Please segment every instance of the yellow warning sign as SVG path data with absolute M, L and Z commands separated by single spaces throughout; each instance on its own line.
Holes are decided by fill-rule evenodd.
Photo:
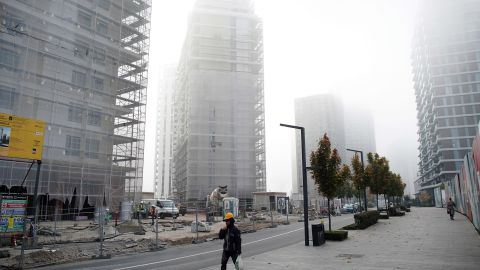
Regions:
M 0 113 L 0 157 L 18 158 L 36 160 L 42 160 L 42 152 L 44 140 L 44 136 L 45 122 L 40 120 L 31 119 L 9 114 Z

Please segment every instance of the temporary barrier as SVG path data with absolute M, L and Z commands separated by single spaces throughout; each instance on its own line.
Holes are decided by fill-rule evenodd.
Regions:
M 464 161 L 460 171 L 454 178 L 446 183 L 446 199 L 451 198 L 455 202 L 457 211 L 467 216 L 467 217 L 473 224 L 477 230 L 480 230 L 480 184 L 479 180 L 480 168 L 480 136 L 477 135 L 473 143 L 472 152 L 467 154 L 464 158 Z

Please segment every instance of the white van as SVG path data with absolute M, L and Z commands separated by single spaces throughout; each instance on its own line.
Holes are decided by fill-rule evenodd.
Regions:
M 157 218 L 158 216 L 161 220 L 162 219 L 166 217 L 172 217 L 177 218 L 179 215 L 179 211 L 175 204 L 173 200 L 165 199 L 148 199 L 142 201 L 147 205 L 147 210 L 151 205 L 155 206 L 156 210 Z

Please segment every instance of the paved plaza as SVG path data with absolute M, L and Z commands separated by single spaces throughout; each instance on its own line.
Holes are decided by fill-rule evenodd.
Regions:
M 431 208 L 412 208 L 412 212 L 408 213 L 403 217 L 392 217 L 386 220 L 379 220 L 379 223 L 364 230 L 350 231 L 348 240 L 341 242 L 328 241 L 325 245 L 318 247 L 305 247 L 303 240 L 297 244 L 254 256 L 243 258 L 247 269 L 371 269 L 471 269 L 480 270 L 480 237 L 470 222 L 463 216 L 457 213 L 455 220 L 450 221 L 445 209 Z M 234 269 L 232 263 L 228 269 Z M 216 269 L 219 267 L 211 267 L 207 269 Z

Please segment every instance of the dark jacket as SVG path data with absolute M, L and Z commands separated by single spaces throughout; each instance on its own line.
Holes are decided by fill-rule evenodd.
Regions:
M 219 238 L 224 240 L 223 250 L 229 252 L 233 252 L 237 254 L 241 254 L 241 234 L 239 229 L 235 226 L 234 227 L 234 222 L 231 222 L 229 226 L 226 229 L 222 228 L 219 233 Z
M 447 204 L 447 209 L 450 210 L 454 210 L 454 209 L 456 206 L 454 202 L 452 201 L 448 201 Z

